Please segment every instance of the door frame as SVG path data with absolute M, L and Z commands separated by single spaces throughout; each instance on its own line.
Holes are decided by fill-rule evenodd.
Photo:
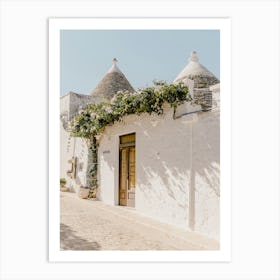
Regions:
M 134 205 L 135 203 L 136 199 L 136 132 L 132 132 L 130 133 L 126 133 L 118 135 L 118 142 L 117 140 L 118 146 L 118 165 L 117 172 L 118 176 L 117 185 L 117 197 L 116 204 L 120 206 L 124 206 L 120 204 L 120 192 L 121 176 L 120 171 L 121 173 L 121 150 L 124 148 L 134 147 L 135 149 L 135 192 Z M 131 135 L 129 134 L 134 134 L 135 136 L 135 141 L 121 144 L 121 138 L 122 136 Z M 126 199 L 126 206 L 123 207 L 131 207 L 131 206 L 128 206 L 128 190 L 127 188 Z M 129 165 L 129 159 L 127 164 Z M 136 207 L 134 206 L 136 205 L 132 206 L 133 208 Z

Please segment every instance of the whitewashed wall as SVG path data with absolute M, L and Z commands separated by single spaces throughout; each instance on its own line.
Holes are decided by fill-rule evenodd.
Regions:
M 140 212 L 164 222 L 196 231 L 219 240 L 219 212 L 220 184 L 219 180 L 220 168 L 220 117 L 219 106 L 212 111 L 182 115 L 185 113 L 200 109 L 185 105 L 181 105 L 176 112 L 177 120 L 172 119 L 173 110 L 166 106 L 162 116 L 143 114 L 139 116 L 133 115 L 125 117 L 123 123 L 117 123 L 106 128 L 105 132 L 99 141 L 99 183 L 98 198 L 108 204 L 118 205 L 119 171 L 119 136 L 130 133 L 136 133 L 136 200 L 135 208 Z M 86 142 L 80 138 L 70 138 L 69 134 L 63 127 L 61 121 L 61 177 L 67 179 L 67 184 L 75 193 L 81 184 L 86 184 L 87 152 L 88 152 Z M 61 112 L 74 112 L 78 107 L 81 98 L 72 93 L 61 98 Z M 68 161 L 74 156 L 78 157 L 76 179 L 72 180 L 65 172 L 72 167 Z M 215 99 L 219 101 L 219 87 L 215 92 Z
M 136 132 L 136 203 L 135 207 L 138 211 L 162 221 L 184 228 L 189 228 L 207 235 L 215 239 L 219 239 L 219 111 L 186 115 L 173 121 L 171 109 L 165 109 L 166 113 L 162 116 L 143 114 L 139 116 L 126 116 L 123 123 L 117 123 L 110 127 L 106 128 L 104 135 L 100 138 L 99 155 L 99 182 L 100 186 L 98 197 L 105 202 L 114 205 L 118 204 L 119 135 Z M 184 112 L 184 106 L 178 110 Z
M 87 163 L 88 149 L 86 141 L 81 138 L 76 138 L 70 137 L 70 133 L 63 127 L 63 120 L 60 120 L 60 178 L 65 178 L 67 181 L 67 185 L 71 191 L 76 192 L 79 186 L 86 184 L 86 173 Z M 78 110 L 80 106 L 85 106 L 88 102 L 92 101 L 91 96 L 81 95 L 71 92 L 66 95 L 60 98 L 60 113 L 68 117 L 75 114 Z M 77 162 L 76 177 L 77 178 L 73 179 L 67 174 L 67 170 L 71 169 L 71 165 L 68 161 L 72 159 L 72 157 L 77 157 Z
M 88 150 L 86 142 L 81 138 L 72 138 L 68 132 L 64 129 L 61 122 L 60 131 L 60 177 L 67 179 L 67 187 L 69 187 L 71 192 L 77 192 L 79 185 L 86 185 L 86 176 L 87 160 Z M 67 174 L 67 170 L 71 169 L 71 165 L 68 161 L 72 159 L 73 156 L 78 158 L 77 159 L 76 179 L 71 179 L 71 177 Z
M 194 196 L 193 200 L 195 201 L 194 214 L 194 229 L 199 232 L 205 233 L 209 236 L 219 239 L 220 219 L 219 220 L 220 210 L 220 133 L 219 110 L 214 110 L 210 112 L 200 113 L 198 116 L 198 121 L 193 124 L 193 145 L 192 162 L 191 190 L 190 195 Z

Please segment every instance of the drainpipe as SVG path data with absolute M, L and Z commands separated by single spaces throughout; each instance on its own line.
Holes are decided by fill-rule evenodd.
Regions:
M 191 121 L 190 124 L 190 177 L 189 181 L 188 202 L 188 228 L 193 231 L 195 230 L 195 170 L 193 166 L 193 121 Z M 175 117 L 175 119 L 178 119 L 184 116 L 201 112 L 206 112 L 211 110 L 214 108 L 211 108 L 207 110 L 203 110 L 201 109 L 196 111 L 188 112 L 178 115 L 180 116 Z
M 193 168 L 193 124 L 191 121 L 190 128 L 190 137 L 191 141 L 190 146 L 190 175 L 189 194 L 189 206 L 188 225 L 190 229 L 194 231 L 195 227 L 195 172 Z
M 203 112 L 207 112 L 212 110 L 216 108 L 217 107 L 212 107 L 212 108 L 204 110 L 201 109 L 196 111 L 188 112 L 187 112 L 175 117 L 175 119 L 181 118 L 182 116 L 196 113 Z

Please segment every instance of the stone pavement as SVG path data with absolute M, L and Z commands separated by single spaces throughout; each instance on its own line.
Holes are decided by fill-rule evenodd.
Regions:
M 140 214 L 134 209 L 117 206 L 110 206 L 99 201 L 79 199 L 76 193 L 61 192 L 60 238 L 61 250 L 218 250 L 219 246 L 218 242 L 204 237 L 195 233 L 184 230 L 173 226 L 158 222 L 152 219 Z

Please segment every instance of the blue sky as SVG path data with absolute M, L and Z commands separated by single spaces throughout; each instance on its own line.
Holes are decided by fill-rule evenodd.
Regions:
M 103 77 L 111 66 L 114 56 L 119 60 L 118 65 L 127 78 L 135 89 L 151 85 L 153 80 L 165 80 L 169 83 L 171 83 L 187 63 L 191 51 L 196 50 L 201 63 L 219 78 L 220 76 L 220 34 L 218 30 L 61 30 L 61 67 L 60 71 L 61 75 L 61 96 L 71 91 L 84 94 L 89 94 Z

